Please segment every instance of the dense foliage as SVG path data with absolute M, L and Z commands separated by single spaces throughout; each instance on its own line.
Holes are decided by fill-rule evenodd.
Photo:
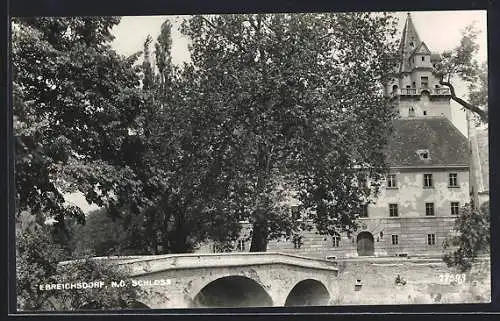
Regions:
M 251 251 L 265 251 L 269 239 L 283 235 L 290 236 L 298 227 L 297 218 L 308 215 L 322 234 L 355 229 L 355 218 L 360 204 L 376 194 L 379 181 L 384 171 L 383 147 L 389 134 L 392 115 L 388 102 L 382 97 L 381 86 L 394 62 L 394 47 L 386 39 L 395 33 L 390 16 L 355 14 L 298 14 L 195 16 L 184 22 L 182 30 L 191 40 L 191 56 L 196 74 L 195 93 L 203 103 L 197 106 L 197 115 L 205 124 L 204 134 L 210 138 L 210 149 L 215 153 L 212 159 L 218 161 L 232 201 L 240 206 L 240 215 L 254 224 Z M 373 183 L 367 188 L 356 182 L 362 168 Z M 291 197 L 300 202 L 295 216 L 291 210 Z
M 14 20 L 12 49 L 14 104 L 16 148 L 16 184 L 18 212 L 26 210 L 39 218 L 39 224 L 49 217 L 55 218 L 61 245 L 66 240 L 64 219 L 72 216 L 83 221 L 83 213 L 79 208 L 65 204 L 63 192 L 82 191 L 89 202 L 104 205 L 118 184 L 126 182 L 130 175 L 123 156 L 127 151 L 128 129 L 134 127 L 135 115 L 140 111 L 141 97 L 138 87 L 139 79 L 132 67 L 136 57 L 127 58 L 117 55 L 108 44 L 111 39 L 110 28 L 119 22 L 119 18 L 103 17 L 96 18 L 19 18 Z
M 82 252 L 82 260 L 61 266 L 58 262 L 68 259 L 65 250 L 55 242 L 51 236 L 51 228 L 47 225 L 40 225 L 30 218 L 28 213 L 22 213 L 16 232 L 16 274 L 17 308 L 22 311 L 59 310 L 73 310 L 86 308 L 99 309 L 114 309 L 131 307 L 137 304 L 137 298 L 141 292 L 141 288 L 133 287 L 129 283 L 122 287 L 106 287 L 89 289 L 53 290 L 44 290 L 43 285 L 51 284 L 72 283 L 102 281 L 109 285 L 111 281 L 127 280 L 125 271 L 119 271 L 114 267 L 104 263 L 86 259 L 94 253 L 89 250 L 84 256 Z
M 117 55 L 109 44 L 113 38 L 110 31 L 121 19 L 113 17 L 76 17 L 72 18 L 17 18 L 13 19 L 12 52 L 14 125 L 16 162 L 15 167 L 17 218 L 27 214 L 33 217 L 33 228 L 21 229 L 17 238 L 17 289 L 20 309 L 47 309 L 49 293 L 38 291 L 38 284 L 54 281 L 65 274 L 57 270 L 57 262 L 72 257 L 72 235 L 69 222 L 75 221 L 84 223 L 84 214 L 78 207 L 66 204 L 64 193 L 79 191 L 83 193 L 89 202 L 103 206 L 113 197 L 118 185 L 127 184 L 133 177 L 126 161 L 127 143 L 129 139 L 128 131 L 136 126 L 135 119 L 142 103 L 138 74 L 133 66 L 137 55 L 128 58 Z M 66 300 L 74 309 L 80 303 Z M 46 219 L 52 219 L 55 225 L 45 225 Z M 85 277 L 85 270 L 77 270 Z M 102 275 L 112 272 L 103 270 Z M 92 294 L 96 300 L 99 294 Z
M 479 255 L 489 253 L 490 249 L 490 213 L 489 202 L 485 202 L 478 209 L 468 204 L 461 209 L 460 214 L 455 223 L 455 228 L 457 234 L 449 238 L 445 243 L 445 249 L 451 248 L 451 252 L 445 254 L 443 258 L 447 265 L 456 267 L 463 271 L 469 270 Z

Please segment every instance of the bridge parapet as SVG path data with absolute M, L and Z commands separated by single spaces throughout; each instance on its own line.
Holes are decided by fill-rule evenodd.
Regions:
M 325 260 L 274 252 L 251 252 L 247 253 L 181 254 L 173 254 L 149 256 L 117 257 L 99 257 L 95 259 L 118 265 L 127 268 L 131 276 L 137 276 L 145 274 L 156 273 L 167 270 L 181 269 L 231 267 L 238 267 L 260 265 L 267 265 L 280 264 L 334 272 L 336 276 L 338 271 L 333 262 Z

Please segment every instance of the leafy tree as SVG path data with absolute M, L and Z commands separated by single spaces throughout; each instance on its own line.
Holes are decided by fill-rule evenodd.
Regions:
M 488 123 L 488 76 L 486 63 L 479 65 L 475 57 L 479 47 L 477 43 L 478 32 L 473 25 L 469 25 L 464 29 L 460 43 L 455 49 L 443 52 L 441 62 L 436 66 L 441 85 L 447 86 L 450 90 L 451 98 L 465 108 L 477 115 L 482 122 Z M 459 79 L 469 84 L 469 94 L 468 101 L 457 96 L 453 82 Z
M 124 224 L 119 220 L 112 220 L 105 209 L 100 209 L 87 214 L 86 217 L 85 224 L 83 225 L 75 223 L 73 235 L 74 243 L 75 243 L 72 258 L 79 258 L 90 251 L 97 256 L 124 255 L 128 253 L 123 249 L 122 245 L 125 241 L 126 235 Z
M 191 56 L 197 80 L 191 83 L 197 87 L 193 92 L 203 104 L 197 107 L 198 117 L 205 122 L 204 134 L 210 141 L 207 146 L 214 152 L 213 157 L 222 161 L 218 166 L 229 187 L 235 191 L 229 194 L 229 199 L 241 207 L 240 211 L 253 225 L 251 251 L 265 251 L 269 239 L 285 234 L 289 236 L 298 228 L 297 221 L 299 217 L 291 212 L 290 199 L 294 198 L 300 201 L 300 215 L 309 215 L 321 233 L 334 233 L 354 230 L 358 205 L 377 193 L 378 183 L 385 169 L 383 149 L 390 131 L 390 121 L 393 115 L 380 87 L 394 62 L 394 45 L 385 40 L 396 33 L 391 16 L 351 13 L 347 14 L 297 14 L 194 16 L 183 23 L 182 32 L 191 38 Z M 372 183 L 366 188 L 356 183 L 361 170 L 369 176 Z
M 144 44 L 144 48 L 143 52 L 144 56 L 143 67 L 144 76 L 143 81 L 143 88 L 146 90 L 151 89 L 154 84 L 153 85 L 154 79 L 154 73 L 151 66 L 150 47 L 152 40 L 152 36 L 148 35 Z
M 117 17 L 76 17 L 72 18 L 16 18 L 13 23 L 12 59 L 13 67 L 14 128 L 16 137 L 16 187 L 18 202 L 18 212 L 26 210 L 38 217 L 38 222 L 42 223 L 48 216 L 57 220 L 54 229 L 63 245 L 69 236 L 64 219 L 71 216 L 83 222 L 84 216 L 80 209 L 66 204 L 63 196 L 64 192 L 82 191 L 89 202 L 104 206 L 118 184 L 126 183 L 131 176 L 126 164 L 127 145 L 129 141 L 129 129 L 137 127 L 136 116 L 141 109 L 142 97 L 138 88 L 139 80 L 137 71 L 132 67 L 137 55 L 127 58 L 117 55 L 108 44 L 113 38 L 109 30 L 120 21 Z
M 227 195 L 231 192 L 224 183 L 224 178 L 220 176 L 221 166 L 232 166 L 227 162 L 223 163 L 211 150 L 210 137 L 206 131 L 209 121 L 199 116 L 198 108 L 203 105 L 200 100 L 191 99 L 191 94 L 194 72 L 188 68 L 182 72 L 173 74 L 171 85 L 167 90 L 169 95 L 153 93 L 152 111 L 144 118 L 144 132 L 137 137 L 144 143 L 144 152 L 140 157 L 140 165 L 134 168 L 139 186 L 136 193 L 121 193 L 116 208 L 111 208 L 112 212 L 123 219 L 127 226 L 129 247 L 145 253 L 181 253 L 193 251 L 198 244 L 208 238 L 221 241 L 237 236 L 234 231 L 237 227 L 237 206 L 229 201 Z M 137 224 L 131 224 L 134 220 Z
M 164 93 L 164 89 L 168 87 L 172 69 L 173 68 L 171 58 L 171 47 L 172 43 L 171 36 L 171 30 L 172 26 L 169 20 L 167 20 L 161 25 L 161 30 L 156 42 L 155 47 L 156 64 L 158 69 L 160 91 Z
M 462 208 L 455 223 L 455 229 L 458 233 L 445 241 L 445 249 L 451 248 L 452 251 L 444 255 L 443 259 L 448 266 L 453 266 L 458 268 L 462 271 L 469 271 L 479 254 L 489 253 L 490 243 L 490 219 L 489 202 L 484 202 L 479 209 L 469 204 Z
M 136 118 L 141 108 L 143 97 L 140 91 L 138 71 L 133 67 L 137 54 L 127 58 L 118 55 L 111 48 L 109 43 L 113 38 L 110 31 L 121 19 L 113 17 L 33 18 L 14 18 L 12 40 L 13 98 L 15 143 L 16 216 L 30 214 L 34 219 L 35 227 L 21 232 L 17 238 L 17 286 L 19 301 L 24 309 L 44 309 L 46 294 L 32 287 L 58 278 L 57 262 L 70 257 L 73 249 L 71 239 L 73 221 L 84 222 L 85 216 L 78 207 L 69 205 L 65 202 L 64 193 L 79 191 L 83 193 L 88 201 L 104 207 L 121 185 L 133 185 L 133 176 L 128 165 L 127 154 L 130 143 L 129 131 L 137 128 Z M 43 223 L 49 218 L 54 219 L 55 225 L 48 226 Z

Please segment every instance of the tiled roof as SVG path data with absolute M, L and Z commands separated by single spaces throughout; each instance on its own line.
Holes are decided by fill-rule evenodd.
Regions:
M 454 165 L 467 166 L 469 162 L 468 142 L 466 137 L 445 117 L 431 117 L 418 117 L 399 119 L 393 121 L 393 125 L 394 131 L 388 143 L 387 152 L 386 151 L 388 165 L 392 167 L 404 167 L 449 166 Z M 428 150 L 429 155 L 429 159 L 422 159 L 418 152 Z
M 426 44 L 422 41 L 413 51 L 410 56 L 410 57 L 418 53 L 421 54 L 426 54 L 431 55 L 431 53 Z

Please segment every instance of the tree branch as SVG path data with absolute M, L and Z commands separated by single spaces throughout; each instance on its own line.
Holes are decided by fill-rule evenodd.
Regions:
M 472 112 L 477 114 L 481 119 L 483 122 L 488 123 L 488 116 L 487 111 L 484 110 L 456 96 L 455 88 L 454 87 L 450 82 L 441 80 L 439 84 L 446 86 L 450 89 L 451 98 L 455 101 L 461 105 L 466 109 Z

